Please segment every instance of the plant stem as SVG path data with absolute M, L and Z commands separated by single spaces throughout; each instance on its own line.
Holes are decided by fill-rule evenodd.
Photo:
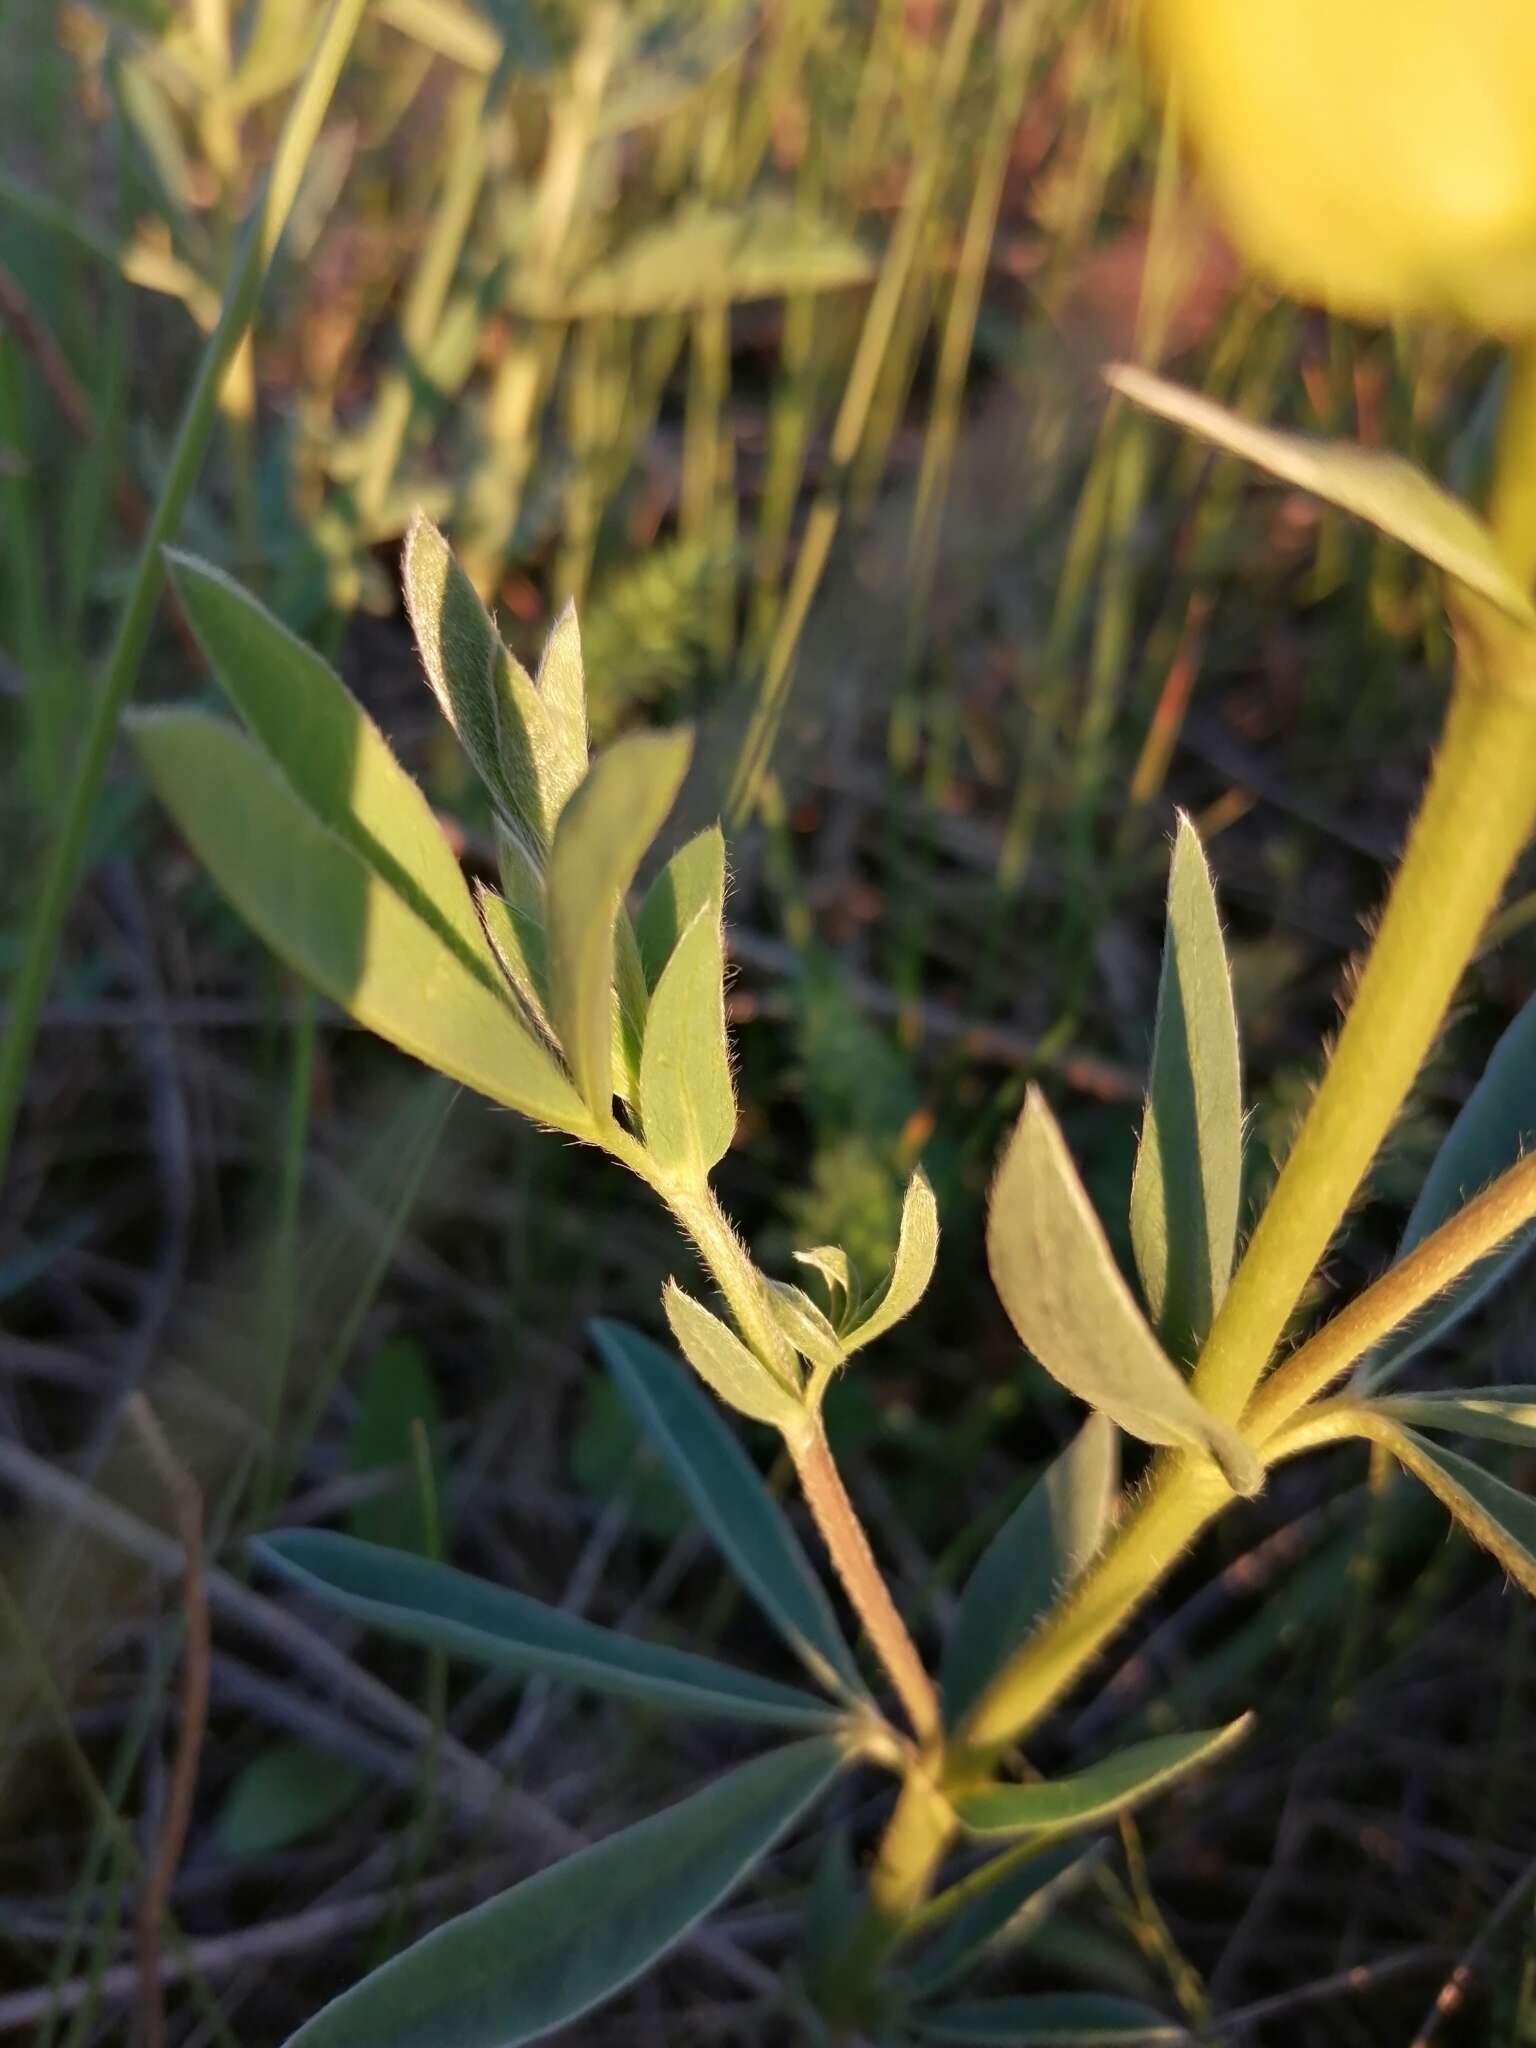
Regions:
M 801 1488 L 839 1576 L 869 1640 L 893 1684 L 919 1742 L 929 1746 L 939 1735 L 940 1719 L 936 1693 L 875 1560 L 864 1529 L 843 1484 L 818 1415 L 807 1416 L 805 1430 L 784 1435 Z M 915 1779 L 909 1775 L 904 1801 Z
M 1511 631 L 1487 642 L 1501 651 L 1496 674 L 1484 670 L 1477 641 L 1466 644 L 1439 754 L 1376 938 L 1326 1074 L 1220 1310 L 1195 1374 L 1195 1393 L 1224 1421 L 1238 1420 L 1308 1282 L 1413 1083 L 1536 816 L 1536 654 Z
M 1536 1155 L 1531 1155 L 1504 1173 L 1355 1299 L 1303 1345 L 1264 1383 L 1244 1419 L 1245 1433 L 1257 1449 L 1267 1442 L 1289 1419 L 1380 1341 L 1536 1216 Z
M 132 689 L 151 629 L 163 573 L 161 551 L 178 527 L 217 415 L 226 373 L 249 330 L 259 296 L 367 0 L 335 0 L 316 37 L 308 70 L 291 104 L 264 189 L 247 226 L 216 327 L 205 345 L 166 468 L 165 479 L 146 531 L 75 767 L 74 778 L 46 859 L 0 1045 L 0 1180 L 4 1172 L 59 935 L 77 879 L 94 804 L 105 775 L 121 710 Z

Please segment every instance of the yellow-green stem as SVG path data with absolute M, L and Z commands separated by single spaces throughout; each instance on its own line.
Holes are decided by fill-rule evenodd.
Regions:
M 1355 1299 L 1302 1346 L 1262 1386 L 1245 1417 L 1244 1432 L 1256 1449 L 1263 1446 L 1288 1420 L 1378 1343 L 1536 1216 L 1536 1155 L 1529 1156 L 1503 1174 Z

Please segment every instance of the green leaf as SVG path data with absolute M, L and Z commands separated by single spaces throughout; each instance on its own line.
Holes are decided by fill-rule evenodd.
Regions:
M 830 1321 L 804 1291 L 788 1283 L 768 1281 L 769 1304 L 780 1328 L 799 1354 L 824 1373 L 835 1372 L 845 1361 L 845 1353 L 837 1332 Z
M 1432 1443 L 1373 1407 L 1364 1411 L 1368 1426 L 1361 1432 L 1384 1444 L 1406 1470 L 1421 1481 L 1480 1546 L 1488 1550 L 1526 1592 L 1536 1597 L 1536 1502 L 1459 1454 Z
M 647 20 L 647 10 L 636 10 L 627 25 L 626 43 L 597 118 L 597 133 L 609 135 L 657 122 L 699 90 L 748 47 L 760 19 L 752 7 L 744 6 L 729 14 L 693 19 L 677 10 Z
M 1458 1114 L 1438 1152 L 1408 1220 L 1397 1255 L 1402 1258 L 1529 1151 L 1536 1138 L 1536 1000 L 1527 1002 L 1499 1039 L 1478 1082 Z M 1364 1359 L 1354 1375 L 1357 1387 L 1376 1389 L 1388 1383 L 1412 1357 L 1444 1336 L 1509 1275 L 1536 1242 L 1536 1226 L 1528 1226 L 1470 1268 L 1414 1320 L 1393 1333 Z
M 1471 509 L 1404 458 L 1340 441 L 1327 441 L 1261 426 L 1236 416 L 1211 400 L 1132 366 L 1120 365 L 1106 373 L 1112 387 L 1137 404 L 1227 452 L 1242 457 L 1283 482 L 1294 485 L 1361 518 L 1414 551 L 1524 625 L 1536 625 L 1536 605 L 1504 557 L 1493 533 Z
M 610 1114 L 613 1083 L 611 1004 L 615 977 L 615 924 L 624 896 L 676 798 L 691 756 L 691 733 L 680 730 L 629 735 L 602 753 L 565 809 L 556 828 L 547 879 L 551 1014 L 580 1094 L 600 1119 Z
M 843 1350 L 851 1353 L 874 1340 L 911 1312 L 926 1291 L 935 1266 L 939 1233 L 937 1207 L 931 1186 L 920 1169 L 913 1174 L 904 1197 L 896 1255 L 888 1277 L 842 1337 Z
M 513 904 L 482 883 L 476 883 L 475 900 L 497 962 L 532 1021 L 551 1044 L 557 1043 L 548 1013 L 548 970 L 546 934 L 540 921 L 525 910 Z
M 461 1657 L 483 1667 L 523 1677 L 545 1676 L 666 1709 L 802 1728 L 825 1727 L 833 1716 L 827 1704 L 811 1695 L 691 1653 L 643 1642 L 440 1563 L 328 1531 L 299 1529 L 258 1540 L 256 1552 L 281 1575 L 339 1609 L 393 1637 Z
M 414 1465 L 416 1456 L 415 1423 L 423 1425 L 435 1468 L 442 1413 L 423 1348 L 406 1337 L 382 1345 L 364 1375 L 349 1449 L 352 1470 L 364 1473 L 399 1467 L 399 1487 L 390 1493 L 356 1503 L 347 1518 L 353 1537 L 374 1544 L 427 1555 L 432 1546 L 427 1503 L 423 1501 Z M 438 1500 L 444 1495 L 439 1474 L 436 1489 Z
M 1032 1086 L 992 1187 L 987 1230 L 989 1264 L 996 1289 L 1022 1342 L 1059 1382 L 1128 1432 L 1151 1443 L 1207 1449 L 1239 1493 L 1256 1492 L 1262 1477 L 1256 1458 L 1236 1432 L 1206 1412 L 1159 1346 L 1131 1296 L 1044 1097 Z
M 222 572 L 190 556 L 167 551 L 167 566 L 179 600 L 215 675 L 241 718 L 306 807 L 370 866 L 414 912 L 450 945 L 476 977 L 494 988 L 494 969 L 460 866 L 423 793 L 394 756 L 382 734 L 328 664 Z
M 919 2023 L 923 2039 L 968 2048 L 1170 2048 L 1193 2040 L 1187 2029 L 1139 2002 L 1097 1993 L 1053 1993 L 983 2000 L 954 2005 L 941 2013 L 920 2015 Z
M 517 2048 L 576 2018 L 632 1981 L 684 1936 L 748 1874 L 831 1781 L 846 1758 L 840 1742 L 813 1738 L 746 1763 L 690 1798 L 569 1858 L 431 1933 L 329 2005 L 290 2039 L 291 2048 Z
M 913 1997 L 927 1999 L 970 1970 L 1006 1929 L 1011 1946 L 1026 1940 L 1051 1915 L 1062 1893 L 1092 1864 L 1096 1851 L 1084 1852 L 1080 1844 L 1059 1844 L 1030 1852 L 1018 1849 L 1004 1852 L 962 1881 L 976 1894 L 953 1914 L 910 1972 L 908 1981 Z
M 569 727 L 558 726 L 526 671 L 511 657 L 473 587 L 435 526 L 420 514 L 410 527 L 403 558 L 404 589 L 412 627 L 433 693 L 507 824 L 522 834 L 535 854 L 547 850 L 563 807 L 581 781 L 587 765 L 584 729 L 578 746 Z
M 600 1318 L 591 1325 L 597 1347 L 617 1387 L 744 1586 L 812 1674 L 833 1692 L 863 1703 L 869 1696 L 823 1587 L 787 1519 L 733 1433 L 691 1375 L 658 1346 L 626 1326 Z
M 750 200 L 735 209 L 698 205 L 684 206 L 665 222 L 639 230 L 624 246 L 565 286 L 556 299 L 513 298 L 521 311 L 568 320 L 598 317 L 643 317 L 739 302 L 840 289 L 867 282 L 874 274 L 873 258 L 857 241 L 829 223 L 809 218 L 802 209 L 774 200 Z
M 214 1834 L 225 1855 L 244 1862 L 288 1848 L 321 1833 L 354 1809 L 368 1788 L 368 1774 L 352 1764 L 300 1741 L 282 1741 L 266 1749 L 239 1772 L 226 1795 L 214 1825 Z
M 647 987 L 654 991 L 680 937 L 706 909 L 721 919 L 725 892 L 725 842 L 718 823 L 696 834 L 676 850 L 649 888 L 634 924 Z
M 792 1426 L 803 1410 L 798 1394 L 785 1386 L 745 1346 L 726 1323 L 668 1279 L 664 1289 L 663 1305 L 671 1330 L 687 1360 L 724 1403 L 753 1419 L 781 1429 Z
M 993 1678 L 1100 1548 L 1110 1526 L 1119 1485 L 1119 1453 L 1116 1427 L 1102 1414 L 1090 1416 L 1073 1441 L 1045 1471 L 984 1552 L 967 1583 L 945 1646 L 941 1674 L 946 1726 L 957 1727 Z
M 542 650 L 535 686 L 551 728 L 560 759 L 566 766 L 570 794 L 588 770 L 589 754 L 586 685 L 579 624 L 574 601 L 567 600 Z
M 797 1251 L 793 1255 L 797 1262 L 818 1273 L 827 1287 L 832 1320 L 840 1332 L 856 1321 L 863 1300 L 859 1275 L 847 1253 L 840 1246 L 828 1245 Z
M 133 714 L 128 726 L 150 782 L 223 892 L 272 949 L 359 1022 L 430 1066 L 542 1123 L 585 1137 L 592 1120 L 553 1061 L 519 1023 L 508 1001 L 486 989 L 348 846 L 318 823 L 268 761 L 230 725 L 196 711 L 162 710 Z
M 737 1116 L 724 1009 L 724 963 L 719 912 L 706 906 L 700 910 L 677 944 L 652 996 L 645 1026 L 640 1071 L 640 1114 L 646 1147 L 661 1168 L 696 1183 L 704 1181 L 732 1144 Z
M 1237 1028 L 1228 963 L 1211 876 L 1194 827 L 1181 812 L 1171 866 L 1165 936 L 1147 1100 L 1132 1186 L 1130 1221 L 1136 1259 L 1154 1326 L 1172 1356 L 1188 1361 L 1198 1353 L 1226 1290 L 1234 1259 L 1242 1173 L 1242 1109 Z
M 1231 1749 L 1248 1732 L 1253 1716 L 1245 1715 L 1223 1728 L 1150 1738 L 1072 1776 L 1029 1784 L 992 1786 L 957 1798 L 956 1811 L 967 1831 L 983 1836 L 1083 1829 L 1125 1813 Z
M 1372 1409 L 1407 1425 L 1521 1445 L 1536 1446 L 1536 1385 L 1510 1386 L 1470 1389 L 1445 1396 L 1391 1396 L 1370 1402 Z

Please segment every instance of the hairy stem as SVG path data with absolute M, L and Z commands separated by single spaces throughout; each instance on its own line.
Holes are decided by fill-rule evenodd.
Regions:
M 1245 1433 L 1256 1448 L 1262 1447 L 1302 1408 L 1380 1341 L 1536 1217 L 1536 1158 L 1533 1154 L 1508 1170 L 1377 1280 L 1297 1350 L 1261 1388 L 1245 1418 Z
M 807 1416 L 805 1429 L 785 1436 L 799 1483 L 836 1570 L 868 1638 L 892 1682 L 919 1742 L 929 1746 L 939 1735 L 940 1719 L 936 1693 L 876 1562 L 862 1524 L 848 1496 L 818 1416 Z

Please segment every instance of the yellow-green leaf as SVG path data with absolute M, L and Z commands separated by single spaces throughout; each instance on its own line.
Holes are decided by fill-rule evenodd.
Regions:
M 737 1122 L 723 999 L 724 964 L 719 910 L 705 905 L 681 937 L 651 997 L 644 1032 L 640 1072 L 640 1113 L 646 1147 L 663 1169 L 695 1181 L 704 1179 L 729 1149 Z
M 1276 477 L 1369 522 L 1526 626 L 1536 626 L 1536 604 L 1508 563 L 1489 527 L 1467 506 L 1402 457 L 1340 441 L 1328 441 L 1258 425 L 1231 413 L 1215 402 L 1134 366 L 1118 365 L 1107 373 L 1110 384 L 1133 402 Z
M 696 834 L 675 851 L 647 891 L 634 924 L 647 987 L 655 989 L 681 935 L 704 909 L 712 909 L 717 921 L 722 917 L 725 891 L 725 845 L 722 830 L 717 823 Z
M 751 1418 L 782 1429 L 791 1425 L 799 1417 L 801 1405 L 797 1395 L 785 1386 L 745 1346 L 726 1323 L 668 1279 L 662 1301 L 672 1333 L 688 1361 L 723 1402 Z
M 1527 1593 L 1536 1596 L 1536 1502 L 1466 1458 L 1428 1440 L 1400 1424 L 1382 1404 L 1363 1408 L 1361 1433 L 1385 1445 L 1402 1466 L 1425 1485 L 1478 1544 L 1488 1550 Z
M 842 1337 L 843 1350 L 851 1352 L 868 1344 L 910 1313 L 925 1293 L 935 1267 L 939 1234 L 937 1207 L 931 1186 L 920 1169 L 913 1173 L 904 1197 L 896 1255 L 887 1278 Z
M 1246 1714 L 1223 1728 L 1151 1738 L 1070 1776 L 1026 1784 L 990 1786 L 956 1800 L 956 1812 L 970 1833 L 985 1836 L 1086 1828 L 1124 1813 L 1231 1749 L 1247 1734 L 1254 1717 Z
M 219 886 L 275 953 L 361 1023 L 430 1066 L 539 1121 L 581 1136 L 591 1135 L 592 1120 L 554 1062 L 518 1020 L 509 999 L 486 988 L 448 947 L 347 844 L 320 824 L 270 762 L 230 724 L 196 711 L 162 710 L 135 714 L 129 726 L 150 782 Z
M 1038 1090 L 1032 1087 L 992 1187 L 987 1228 L 988 1257 L 994 1284 L 1022 1342 L 1059 1382 L 1128 1432 L 1150 1443 L 1205 1449 L 1215 1458 L 1236 1490 L 1252 1494 L 1262 1481 L 1257 1460 L 1236 1432 L 1204 1410 L 1152 1334 L 1118 1268 L 1053 1116 Z

